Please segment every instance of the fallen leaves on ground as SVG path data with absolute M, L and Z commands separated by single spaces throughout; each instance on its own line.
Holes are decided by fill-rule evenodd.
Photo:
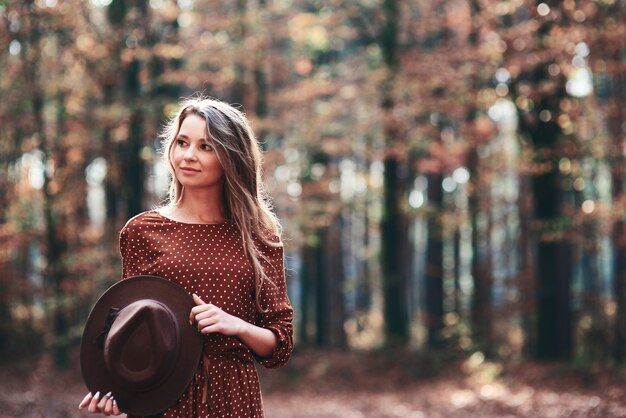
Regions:
M 626 396 L 622 387 L 626 379 L 623 371 L 607 368 L 577 369 L 567 365 L 524 362 L 504 365 L 490 362 L 475 356 L 460 361 L 424 358 L 408 352 L 364 352 L 306 350 L 296 352 L 288 365 L 278 370 L 260 369 L 267 418 L 438 418 L 587 417 L 626 417 Z M 0 418 L 59 417 L 88 417 L 92 415 L 77 410 L 77 405 L 86 392 L 75 360 L 69 370 L 59 371 L 53 368 L 49 357 L 44 356 L 38 359 L 4 364 L 0 370 Z

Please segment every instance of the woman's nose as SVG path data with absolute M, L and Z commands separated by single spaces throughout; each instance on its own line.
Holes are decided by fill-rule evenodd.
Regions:
M 187 160 L 192 160 L 196 159 L 196 151 L 194 146 L 189 146 L 185 151 L 184 155 L 184 159 Z

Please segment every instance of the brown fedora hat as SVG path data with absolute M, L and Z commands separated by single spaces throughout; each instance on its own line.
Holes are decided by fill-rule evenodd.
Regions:
M 190 294 L 178 284 L 162 278 L 153 276 L 135 276 L 117 283 L 104 292 L 94 306 L 87 320 L 81 341 L 80 358 L 82 376 L 90 392 L 104 394 L 111 391 L 121 411 L 133 415 L 145 416 L 159 413 L 171 406 L 178 400 L 190 382 L 198 366 L 202 352 L 203 340 L 202 336 L 193 325 L 189 324 L 190 309 L 195 305 Z

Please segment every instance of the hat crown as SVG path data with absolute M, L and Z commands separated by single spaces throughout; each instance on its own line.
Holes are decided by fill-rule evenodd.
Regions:
M 155 300 L 147 299 L 140 299 L 121 309 L 110 328 L 104 344 L 104 361 L 112 379 L 120 386 L 133 391 L 147 391 L 158 385 L 171 374 L 175 365 L 179 351 L 180 332 L 175 316 L 167 306 Z

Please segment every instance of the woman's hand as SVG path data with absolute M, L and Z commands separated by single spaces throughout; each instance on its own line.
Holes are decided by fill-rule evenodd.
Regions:
M 97 391 L 95 395 L 89 392 L 84 398 L 79 405 L 79 409 L 83 409 L 87 408 L 90 413 L 100 413 L 106 416 L 115 415 L 121 415 L 119 408 L 110 391 L 100 399 L 100 393 Z
M 229 336 L 237 336 L 241 334 L 245 325 L 244 321 L 237 317 L 229 314 L 211 303 L 207 304 L 196 295 L 192 294 L 196 306 L 191 310 L 189 319 L 191 323 L 196 322 L 198 330 L 203 334 L 218 333 Z
M 189 319 L 191 323 L 196 322 L 198 330 L 203 334 L 220 333 L 224 335 L 236 337 L 245 344 L 255 353 L 261 357 L 269 357 L 277 346 L 278 342 L 276 335 L 271 330 L 254 325 L 247 322 L 242 319 L 225 312 L 213 304 L 207 304 L 196 295 L 192 294 L 196 306 L 192 308 Z

